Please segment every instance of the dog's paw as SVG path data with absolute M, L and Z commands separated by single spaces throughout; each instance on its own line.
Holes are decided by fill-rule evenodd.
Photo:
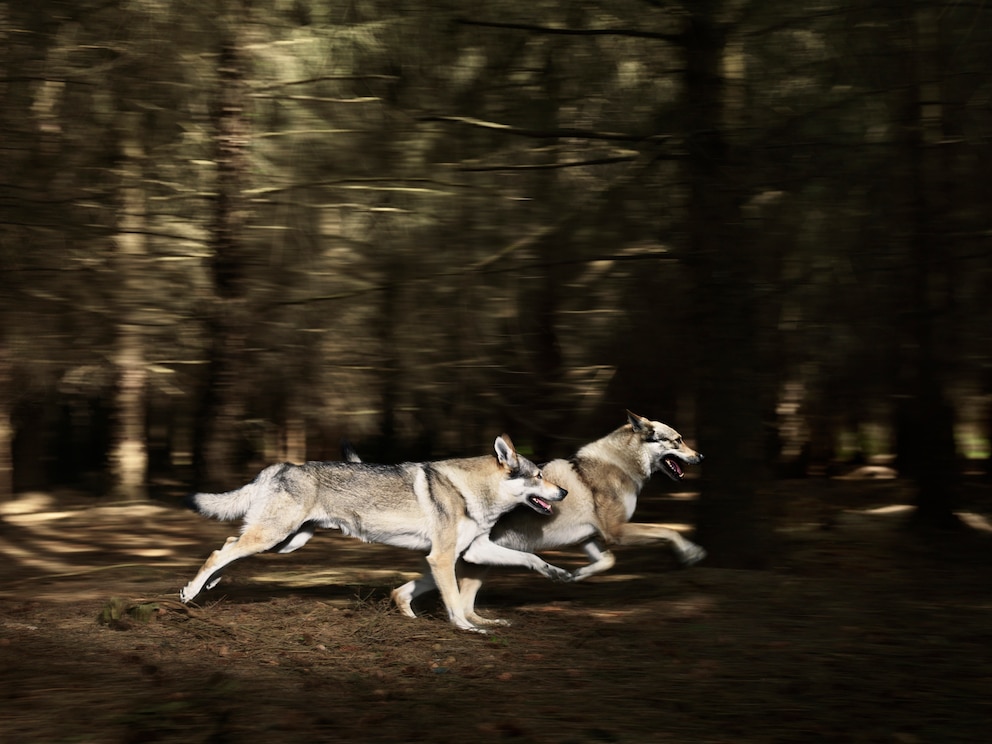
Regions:
M 409 602 L 402 602 L 394 599 L 397 608 L 401 614 L 408 618 L 417 619 L 417 616 Z
M 449 617 L 450 623 L 460 630 L 483 634 L 489 632 L 483 628 L 476 625 L 466 617 L 462 617 L 451 615 Z
M 683 567 L 689 567 L 694 565 L 705 559 L 707 554 L 704 548 L 694 544 L 690 544 L 682 553 L 679 557 L 679 561 Z
M 511 626 L 511 622 L 500 618 L 486 618 L 476 614 L 468 616 L 471 623 L 477 626 L 492 626 L 507 627 Z
M 570 582 L 578 582 L 583 580 L 587 578 L 597 572 L 585 571 L 582 569 L 588 567 L 583 567 L 571 573 Z
M 548 564 L 542 573 L 548 578 L 555 582 L 568 583 L 574 581 L 574 574 L 571 572 L 561 568 Z

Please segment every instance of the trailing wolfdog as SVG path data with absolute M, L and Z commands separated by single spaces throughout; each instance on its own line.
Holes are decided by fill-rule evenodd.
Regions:
M 554 513 L 553 502 L 561 502 L 567 491 L 547 480 L 537 466 L 517 452 L 506 434 L 495 440 L 495 456 L 388 465 L 347 462 L 309 462 L 299 465 L 286 463 L 267 467 L 250 484 L 223 494 L 195 494 L 189 503 L 199 513 L 224 520 L 244 519 L 240 537 L 230 537 L 222 548 L 212 553 L 195 576 L 180 592 L 180 599 L 187 604 L 203 590 L 217 585 L 222 569 L 234 560 L 268 550 L 286 553 L 302 547 L 319 527 L 339 529 L 345 534 L 367 541 L 426 551 L 432 585 L 439 588 L 451 622 L 462 629 L 486 632 L 465 617 L 455 574 L 455 560 L 527 567 L 555 580 L 569 581 L 571 574 L 536 557 L 489 541 L 489 531 L 502 514 L 523 503 L 545 518 Z

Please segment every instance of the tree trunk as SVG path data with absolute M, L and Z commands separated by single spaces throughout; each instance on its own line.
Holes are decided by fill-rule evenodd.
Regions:
M 12 496 L 14 491 L 13 478 L 13 439 L 14 435 L 13 424 L 13 393 L 11 376 L 12 368 L 8 348 L 3 342 L 2 337 L 3 329 L 0 327 L 0 500 L 4 500 Z
M 125 500 L 141 500 L 147 497 L 147 478 L 146 405 L 147 375 L 144 334 L 142 330 L 142 308 L 145 291 L 142 280 L 146 256 L 146 215 L 143 179 L 144 150 L 141 141 L 141 115 L 125 115 L 122 136 L 122 209 L 118 227 L 116 260 L 121 283 L 120 306 L 120 321 L 117 328 L 115 412 L 110 457 L 114 495 Z
M 947 209 L 945 202 L 947 169 L 944 164 L 942 95 L 938 53 L 940 21 L 937 7 L 929 4 L 914 6 L 912 21 L 916 32 L 910 51 L 915 67 L 909 145 L 912 192 L 910 202 L 915 221 L 910 239 L 911 294 L 909 301 L 913 377 L 907 418 L 908 432 L 904 431 L 903 442 L 913 442 L 908 457 L 913 460 L 913 474 L 918 489 L 915 522 L 923 527 L 947 527 L 958 523 L 953 511 L 958 487 L 958 472 L 954 431 L 954 414 L 946 393 L 946 374 L 955 346 L 948 337 L 949 332 L 938 328 L 939 319 L 953 304 L 952 261 L 948 260 L 948 248 L 943 227 Z
M 210 343 L 207 377 L 197 419 L 197 443 L 194 455 L 194 471 L 197 484 L 202 487 L 228 487 L 237 479 L 236 464 L 239 439 L 244 413 L 242 380 L 248 371 L 244 352 L 247 323 L 245 297 L 243 228 L 245 213 L 242 195 L 247 180 L 248 160 L 246 151 L 248 128 L 245 118 L 244 63 L 238 38 L 240 18 L 232 18 L 219 55 L 218 77 L 219 91 L 213 114 L 213 122 L 216 141 L 217 184 L 212 235 L 213 251 L 211 267 L 214 294 L 208 320 Z
M 703 3 L 692 17 L 687 38 L 687 106 L 695 118 L 690 128 L 688 174 L 690 187 L 688 223 L 689 243 L 687 262 L 694 278 L 694 303 L 700 341 L 697 387 L 697 420 L 700 450 L 705 454 L 702 489 L 698 512 L 698 541 L 708 549 L 711 564 L 734 567 L 758 567 L 764 563 L 766 525 L 759 515 L 756 488 L 763 458 L 762 381 L 757 359 L 755 275 L 757 265 L 743 229 L 735 191 L 734 152 L 725 130 L 736 114 L 726 83 L 727 73 L 741 73 L 729 65 L 740 61 L 729 58 L 725 34 L 716 21 L 720 3 Z
M 528 414 L 516 416 L 523 420 L 513 428 L 525 427 L 520 436 L 530 440 L 517 441 L 517 445 L 529 446 L 543 458 L 551 449 L 557 434 L 568 429 L 568 414 L 560 399 L 564 368 L 557 330 L 562 274 L 550 266 L 550 262 L 560 255 L 565 236 L 558 230 L 553 230 L 534 243 L 534 260 L 538 267 L 532 279 L 521 281 L 518 297 L 517 318 L 520 330 L 519 345 L 526 363 L 529 381 L 520 395 Z M 554 131 L 559 125 L 560 81 L 554 62 L 557 46 L 554 39 L 546 40 L 544 71 L 541 77 L 543 91 L 529 103 L 529 118 L 535 128 Z M 542 195 L 542 206 L 549 212 L 542 217 L 551 225 L 565 205 L 559 203 L 559 170 L 551 168 L 535 174 L 535 190 Z M 544 142 L 547 151 L 541 161 L 552 165 L 558 162 L 557 139 L 549 139 Z M 573 12 L 572 21 L 576 27 L 582 24 Z M 527 431 L 524 422 L 529 420 L 535 423 Z

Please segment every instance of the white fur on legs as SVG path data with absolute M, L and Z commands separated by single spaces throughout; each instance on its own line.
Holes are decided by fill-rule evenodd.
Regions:
M 315 533 L 315 528 L 311 525 L 305 525 L 284 544 L 277 547 L 277 552 L 283 554 L 292 552 L 300 548 L 304 545 L 312 538 Z
M 685 545 L 677 552 L 677 556 L 683 566 L 688 567 L 693 565 L 705 559 L 707 554 L 704 548 L 692 542 L 685 541 Z
M 616 530 L 616 534 L 611 536 L 613 542 L 622 545 L 646 545 L 658 542 L 670 542 L 674 552 L 679 561 L 685 566 L 690 566 L 702 560 L 706 555 L 705 550 L 685 538 L 678 532 L 662 525 L 643 523 L 625 523 Z
M 487 618 L 478 614 L 475 609 L 476 598 L 485 577 L 488 573 L 490 567 L 460 561 L 458 565 L 459 581 L 459 588 L 464 611 L 467 618 L 476 625 L 503 626 L 510 626 L 511 622 L 500 618 Z
M 471 623 L 465 616 L 460 599 L 457 580 L 455 574 L 455 565 L 457 558 L 457 551 L 453 546 L 441 545 L 434 543 L 431 550 L 426 559 L 430 567 L 433 580 L 438 589 L 448 612 L 449 621 L 460 629 L 485 634 L 486 630 Z
M 486 534 L 477 538 L 464 553 L 463 557 L 466 563 L 463 567 L 463 577 L 460 583 L 460 589 L 462 605 L 465 616 L 472 622 L 478 625 L 509 625 L 508 621 L 496 618 L 484 618 L 474 611 L 474 603 L 486 571 L 477 569 L 492 565 L 509 565 L 530 568 L 553 580 L 566 582 L 574 580 L 570 572 L 550 564 L 533 554 L 507 548 L 493 543 Z M 474 570 L 466 564 L 478 564 Z
M 571 572 L 552 565 L 533 554 L 504 547 L 492 542 L 486 534 L 476 538 L 464 553 L 463 558 L 467 562 L 485 565 L 507 565 L 524 567 L 538 572 L 547 578 L 557 581 L 568 582 L 572 580 Z
M 607 571 L 614 566 L 616 561 L 614 555 L 609 551 L 604 549 L 594 540 L 590 540 L 582 545 L 582 548 L 590 560 L 590 563 L 576 570 L 573 574 L 573 581 L 579 581 L 593 575 Z
M 408 617 L 415 618 L 416 616 L 411 604 L 421 595 L 437 588 L 428 564 L 424 560 L 422 569 L 421 576 L 393 590 L 391 594 L 392 600 L 401 612 Z
M 204 563 L 191 581 L 184 586 L 180 593 L 180 600 L 187 604 L 206 588 L 215 586 L 220 579 L 219 572 L 233 561 L 270 549 L 280 542 L 273 534 L 286 534 L 284 533 L 275 533 L 254 525 L 245 530 L 240 537 L 229 537 L 222 548 L 213 552 Z

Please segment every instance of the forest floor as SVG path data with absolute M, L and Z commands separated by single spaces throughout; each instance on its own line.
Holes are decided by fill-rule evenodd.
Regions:
M 921 540 L 904 528 L 907 488 L 897 481 L 833 483 L 794 481 L 777 485 L 781 526 L 770 568 L 761 571 L 729 570 L 705 565 L 679 571 L 664 548 L 619 548 L 613 571 L 577 585 L 559 585 L 521 571 L 494 571 L 480 598 L 480 608 L 514 622 L 485 636 L 449 627 L 436 601 L 426 602 L 417 621 L 402 617 L 388 603 L 389 590 L 418 571 L 418 554 L 359 542 L 325 531 L 295 554 L 258 556 L 240 562 L 192 609 L 177 603 L 177 591 L 235 528 L 190 514 L 163 500 L 139 505 L 103 505 L 66 495 L 26 494 L 0 509 L 0 732 L 8 742 L 262 742 L 305 741 L 462 742 L 876 742 L 945 744 L 988 740 L 992 709 L 992 543 L 988 489 L 970 487 L 966 529 Z M 636 519 L 652 522 L 667 506 L 662 497 L 643 499 Z M 582 563 L 579 553 L 561 552 L 549 559 L 568 568 Z

